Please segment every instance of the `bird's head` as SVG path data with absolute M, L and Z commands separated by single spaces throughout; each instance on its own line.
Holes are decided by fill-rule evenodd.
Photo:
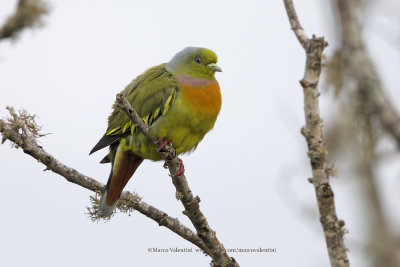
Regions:
M 191 47 L 187 47 L 175 55 L 166 66 L 167 70 L 175 75 L 186 75 L 191 76 L 196 78 L 214 80 L 214 76 L 215 72 L 220 72 L 222 71 L 220 67 L 216 65 L 217 61 L 217 56 L 214 52 L 210 50 L 205 48 Z

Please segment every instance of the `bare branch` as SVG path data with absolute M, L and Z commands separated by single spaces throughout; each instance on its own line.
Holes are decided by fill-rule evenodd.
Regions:
M 344 71 L 352 79 L 356 81 L 358 91 L 364 96 L 367 102 L 365 111 L 370 116 L 376 116 L 379 120 L 384 128 L 396 141 L 400 148 L 400 118 L 384 91 L 379 76 L 376 71 L 375 67 L 369 55 L 364 46 L 362 37 L 361 28 L 358 18 L 359 6 L 359 1 L 336 0 L 339 12 L 341 28 L 342 46 L 340 50 L 340 54 Z
M 308 41 L 308 38 L 301 25 L 298 18 L 292 1 L 290 0 L 284 0 L 285 7 L 289 18 L 289 21 L 291 25 L 291 27 L 295 34 L 301 45 L 306 49 Z
M 358 160 L 357 175 L 363 188 L 369 218 L 366 219 L 370 227 L 369 247 L 367 252 L 373 260 L 370 266 L 385 266 L 389 267 L 400 266 L 400 248 L 399 237 L 391 228 L 387 221 L 380 196 L 378 178 L 374 171 L 378 165 L 378 161 L 382 159 L 377 152 L 378 143 L 382 128 L 394 138 L 400 149 L 400 117 L 383 89 L 382 83 L 370 55 L 366 49 L 359 17 L 362 1 L 352 1 L 336 0 L 338 11 L 338 16 L 341 27 L 340 35 L 342 43 L 336 54 L 338 63 L 332 67 L 334 72 L 342 71 L 341 84 L 342 90 L 347 89 L 347 95 L 355 95 L 355 104 L 358 112 L 363 116 L 357 116 L 357 121 L 362 126 L 356 128 L 358 138 L 353 143 L 361 142 L 353 153 L 361 153 L 353 158 Z M 356 94 L 352 91 L 354 87 Z M 352 115 L 356 112 L 352 111 Z
M 104 185 L 93 179 L 80 173 L 74 169 L 67 166 L 60 162 L 38 145 L 35 139 L 35 135 L 31 130 L 36 131 L 33 125 L 37 126 L 32 116 L 23 111 L 17 114 L 12 107 L 7 107 L 12 117 L 8 122 L 0 119 L 0 131 L 3 136 L 3 141 L 8 140 L 12 142 L 17 148 L 21 148 L 25 152 L 46 166 L 46 170 L 50 170 L 62 176 L 68 181 L 76 184 L 97 193 L 104 191 Z M 170 217 L 164 212 L 141 200 L 141 196 L 125 191 L 122 192 L 118 207 L 122 210 L 136 210 L 155 221 L 161 226 L 164 226 L 200 248 L 204 251 L 207 251 L 203 241 L 191 230 L 182 224 L 178 219 Z
M 49 10 L 48 4 L 41 0 L 19 0 L 17 6 L 15 13 L 9 17 L 5 23 L 0 29 L 0 39 L 12 38 L 16 38 L 24 29 L 29 28 L 35 28 L 43 26 L 43 17 L 48 14 Z
M 309 151 L 308 154 L 312 168 L 313 176 L 310 180 L 314 186 L 316 194 L 320 216 L 320 220 L 323 228 L 331 265 L 335 267 L 345 267 L 349 266 L 349 261 L 347 257 L 347 250 L 345 246 L 343 238 L 344 232 L 344 221 L 337 218 L 333 192 L 330 185 L 329 176 L 331 172 L 326 159 L 328 152 L 326 148 L 322 134 L 322 120 L 320 116 L 319 103 L 318 98 L 320 94 L 318 88 L 318 84 L 320 76 L 322 63 L 322 54 L 323 50 L 327 45 L 323 37 L 318 38 L 313 35 L 310 40 L 301 27 L 291 0 L 284 0 L 286 9 L 293 31 L 306 52 L 306 67 L 304 77 L 300 82 L 304 93 L 304 108 L 306 124 L 301 131 L 306 139 Z
M 180 163 L 175 150 L 172 146 L 167 146 L 165 152 L 161 151 L 159 152 L 166 163 L 169 169 L 172 180 L 176 188 L 176 195 L 178 199 L 180 199 L 183 204 L 185 209 L 183 213 L 188 216 L 195 228 L 196 228 L 197 234 L 203 241 L 206 248 L 205 252 L 213 258 L 213 266 L 239 267 L 238 263 L 232 258 L 229 257 L 223 245 L 216 237 L 216 232 L 212 230 L 208 223 L 206 218 L 201 211 L 199 207 L 200 198 L 198 196 L 194 197 L 189 187 L 185 175 L 177 176 L 173 175 L 179 171 Z M 122 94 L 117 94 L 116 99 L 117 106 L 125 112 L 135 125 L 135 126 L 139 128 L 145 136 L 157 144 L 155 138 L 150 135 L 146 125 Z

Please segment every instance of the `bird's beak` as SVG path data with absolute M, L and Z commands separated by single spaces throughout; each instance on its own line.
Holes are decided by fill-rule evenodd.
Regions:
M 206 66 L 211 69 L 213 71 L 218 72 L 222 72 L 222 70 L 219 66 L 214 63 L 211 63 Z

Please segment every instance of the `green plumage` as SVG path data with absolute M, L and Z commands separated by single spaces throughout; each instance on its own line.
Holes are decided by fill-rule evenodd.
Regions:
M 221 98 L 219 86 L 214 76 L 215 72 L 222 70 L 216 65 L 217 57 L 213 51 L 203 48 L 189 47 L 176 54 L 169 63 L 162 64 L 149 69 L 132 81 L 122 92 L 135 110 L 148 126 L 150 134 L 157 139 L 166 139 L 172 143 L 178 155 L 195 149 L 206 133 L 212 129 L 220 110 L 221 104 Z M 108 119 L 108 126 L 105 134 L 90 152 L 90 154 L 110 145 L 110 152 L 100 163 L 112 162 L 112 167 L 110 176 L 100 202 L 99 211 L 99 216 L 108 216 L 112 214 L 120 194 L 134 172 L 144 159 L 161 160 L 161 155 L 156 151 L 154 143 L 137 130 L 125 113 L 114 104 L 112 112 Z
M 174 101 L 176 96 L 178 85 L 176 79 L 165 68 L 166 64 L 162 64 L 151 68 L 144 73 L 140 75 L 127 86 L 122 92 L 141 118 L 150 126 L 161 116 L 165 115 Z M 136 135 L 137 131 L 127 115 L 114 104 L 113 107 L 113 111 L 108 119 L 108 127 L 106 133 L 103 137 L 90 152 L 91 154 L 130 135 Z
M 149 113 L 154 113 L 158 107 L 163 111 L 164 109 L 164 104 L 173 89 L 177 88 L 178 86 L 177 82 L 173 75 L 165 70 L 166 63 L 151 68 L 131 82 L 122 92 L 126 97 L 128 101 L 136 111 L 141 118 L 145 118 Z M 126 114 L 122 111 L 114 104 L 112 113 L 108 119 L 109 126 L 108 124 L 107 132 L 130 121 Z
M 157 138 L 171 140 L 178 154 L 188 152 L 195 149 L 206 133 L 213 127 L 220 108 L 219 86 L 217 90 L 217 101 L 213 100 L 217 108 L 211 116 L 207 115 L 207 105 L 194 108 L 188 98 L 193 102 L 204 101 L 203 99 L 196 100 L 199 96 L 193 96 L 186 94 L 186 99 L 182 94 L 182 86 L 178 81 L 177 76 L 184 75 L 202 81 L 211 81 L 216 82 L 214 77 L 216 57 L 215 53 L 207 49 L 187 48 L 179 53 L 167 64 L 166 63 L 150 68 L 130 83 L 122 92 L 141 118 L 148 124 L 150 133 Z M 114 104 L 113 111 L 108 119 L 108 127 L 106 133 L 92 150 L 90 154 L 109 145 L 118 143 L 126 151 L 147 159 L 158 160 L 162 158 L 155 149 L 154 144 L 141 133 L 137 131 L 125 113 Z M 198 91 L 207 91 L 200 86 Z

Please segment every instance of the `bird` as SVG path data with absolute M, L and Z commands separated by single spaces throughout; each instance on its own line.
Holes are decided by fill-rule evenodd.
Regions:
M 128 182 L 144 159 L 155 161 L 163 160 L 157 151 L 168 145 L 173 145 L 178 155 L 194 151 L 207 133 L 213 128 L 220 111 L 222 102 L 219 84 L 215 77 L 215 73 L 223 71 L 217 64 L 217 55 L 210 49 L 198 47 L 186 47 L 175 55 L 170 61 L 150 68 L 130 82 L 121 93 L 125 96 L 128 101 L 148 127 L 150 135 L 157 139 L 157 145 L 139 131 L 124 112 L 114 103 L 112 112 L 108 119 L 108 126 L 106 132 L 90 152 L 90 154 L 109 146 L 109 152 L 99 163 L 111 163 L 111 171 L 106 185 L 101 195 L 98 211 L 99 217 L 110 217 L 113 213 L 122 192 Z M 184 175 L 184 166 L 180 159 L 180 168 L 176 175 Z

